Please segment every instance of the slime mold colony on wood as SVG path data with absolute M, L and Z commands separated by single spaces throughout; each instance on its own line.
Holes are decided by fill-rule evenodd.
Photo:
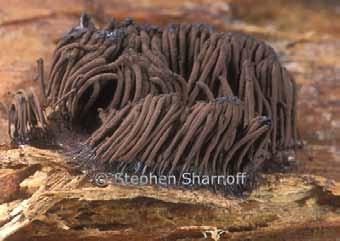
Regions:
M 244 171 L 249 174 L 247 184 L 229 187 L 214 187 L 228 193 L 239 193 L 251 186 L 257 169 L 265 163 L 275 162 L 278 155 L 297 146 L 298 140 L 296 126 L 296 88 L 294 80 L 280 63 L 273 49 L 263 42 L 239 33 L 220 33 L 203 24 L 172 24 L 164 28 L 148 25 L 139 25 L 128 19 L 121 22 L 113 21 L 103 29 L 97 29 L 87 15 L 82 15 L 80 25 L 72 29 L 59 42 L 53 56 L 46 89 L 43 76 L 42 64 L 39 60 L 40 85 L 45 103 L 41 105 L 33 92 L 18 91 L 9 109 L 9 134 L 15 143 L 31 143 L 52 133 L 57 137 L 59 132 L 53 122 L 69 126 L 71 133 L 80 133 L 83 137 L 81 146 L 74 140 L 73 156 L 79 168 L 141 174 L 152 173 L 159 175 L 180 175 L 185 172 L 195 172 L 202 175 L 229 175 Z M 52 118 L 57 112 L 59 119 Z

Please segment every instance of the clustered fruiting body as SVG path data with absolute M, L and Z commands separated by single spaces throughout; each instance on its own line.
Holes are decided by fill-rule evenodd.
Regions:
M 24 143 L 34 141 L 35 139 L 39 139 L 43 138 L 46 134 L 47 130 L 47 124 L 43 110 L 41 106 L 38 98 L 32 89 L 26 90 L 20 90 L 17 91 L 14 95 L 13 99 L 8 111 L 9 128 L 8 131 L 10 136 L 14 142 L 19 143 Z
M 82 167 L 93 169 L 109 169 L 113 171 L 142 173 L 171 174 L 178 175 L 189 171 L 207 175 L 234 174 L 241 171 L 246 171 L 252 174 L 264 161 L 272 158 L 282 151 L 290 149 L 297 145 L 296 116 L 296 87 L 293 79 L 279 61 L 273 49 L 264 43 L 253 38 L 239 33 L 221 33 L 213 31 L 207 24 L 172 24 L 162 29 L 151 25 L 139 25 L 128 19 L 121 22 L 112 21 L 105 29 L 97 29 L 87 15 L 82 15 L 80 24 L 62 38 L 54 52 L 45 95 L 48 105 L 63 116 L 63 120 L 87 130 L 90 134 L 75 158 Z M 15 125 L 15 131 L 10 134 L 15 141 L 18 136 L 27 136 L 27 130 L 23 127 L 26 123 L 34 128 L 38 125 L 46 129 L 46 125 L 35 105 L 28 105 L 25 113 L 34 113 L 35 122 L 28 118 L 23 119 L 19 116 L 23 110 L 21 106 L 22 100 L 17 100 L 11 105 L 10 126 Z

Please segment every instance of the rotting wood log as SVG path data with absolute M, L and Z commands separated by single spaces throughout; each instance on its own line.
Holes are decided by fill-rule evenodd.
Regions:
M 0 240 L 99 240 L 183 240 L 203 240 L 206 236 L 212 240 L 243 240 L 251 238 L 253 240 L 275 240 L 279 237 L 286 237 L 294 241 L 302 238 L 314 241 L 319 240 L 333 240 L 340 235 L 340 183 L 332 182 L 318 176 L 287 174 L 264 175 L 261 184 L 247 199 L 227 198 L 206 190 L 190 190 L 178 188 L 168 188 L 153 186 L 120 186 L 94 187 L 88 181 L 86 175 L 79 175 L 65 165 L 65 156 L 54 151 L 43 150 L 27 146 L 19 149 L 1 150 L 2 164 L 0 180 L 0 189 L 9 188 L 17 184 L 23 195 L 14 197 L 0 205 Z M 14 184 L 5 182 L 10 174 L 15 175 L 23 172 L 27 174 Z M 27 168 L 32 170 L 26 172 Z

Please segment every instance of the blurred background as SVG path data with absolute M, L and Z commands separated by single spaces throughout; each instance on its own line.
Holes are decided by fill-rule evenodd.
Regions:
M 11 93 L 17 89 L 38 85 L 37 80 L 36 60 L 41 56 L 45 61 L 45 73 L 49 68 L 51 55 L 59 38 L 72 27 L 78 25 L 80 13 L 86 12 L 92 15 L 98 26 L 104 25 L 112 18 L 123 19 L 129 16 L 140 22 L 164 25 L 173 22 L 208 23 L 221 31 L 241 31 L 255 36 L 266 41 L 275 48 L 285 66 L 294 76 L 298 84 L 299 91 L 298 106 L 298 126 L 305 145 L 304 149 L 297 152 L 298 168 L 297 172 L 321 175 L 331 180 L 340 180 L 340 0 L 238 0 L 194 1 L 172 0 L 168 1 L 154 0 L 135 1 L 129 0 L 122 1 L 106 0 L 0 0 L 0 101 L 6 103 L 10 98 Z M 0 143 L 4 147 L 9 141 L 7 134 L 7 124 L 4 111 L 2 111 L 0 121 Z

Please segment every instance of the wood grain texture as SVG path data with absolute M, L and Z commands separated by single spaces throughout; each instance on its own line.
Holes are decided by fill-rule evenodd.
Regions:
M 257 238 L 254 240 L 275 240 L 274 237 L 290 237 L 290 240 L 298 240 L 303 236 L 313 240 L 319 240 L 330 232 L 339 234 L 340 226 L 340 183 L 335 182 L 329 183 L 322 177 L 307 175 L 302 176 L 290 174 L 280 175 L 264 175 L 259 187 L 246 199 L 227 198 L 204 190 L 194 190 L 146 186 L 130 186 L 110 185 L 104 188 L 93 186 L 86 176 L 75 173 L 64 166 L 65 157 L 55 152 L 27 147 L 0 152 L 5 166 L 25 166 L 18 169 L 12 169 L 11 172 L 21 173 L 28 168 L 39 164 L 41 168 L 31 172 L 29 177 L 20 182 L 20 191 L 25 193 L 27 199 L 14 198 L 11 202 L 0 205 L 0 240 L 28 240 L 93 240 L 94 238 L 104 240 L 176 240 L 182 238 L 198 240 L 206 236 L 216 240 L 243 240 L 247 237 Z M 320 236 L 314 236 L 315 232 Z

